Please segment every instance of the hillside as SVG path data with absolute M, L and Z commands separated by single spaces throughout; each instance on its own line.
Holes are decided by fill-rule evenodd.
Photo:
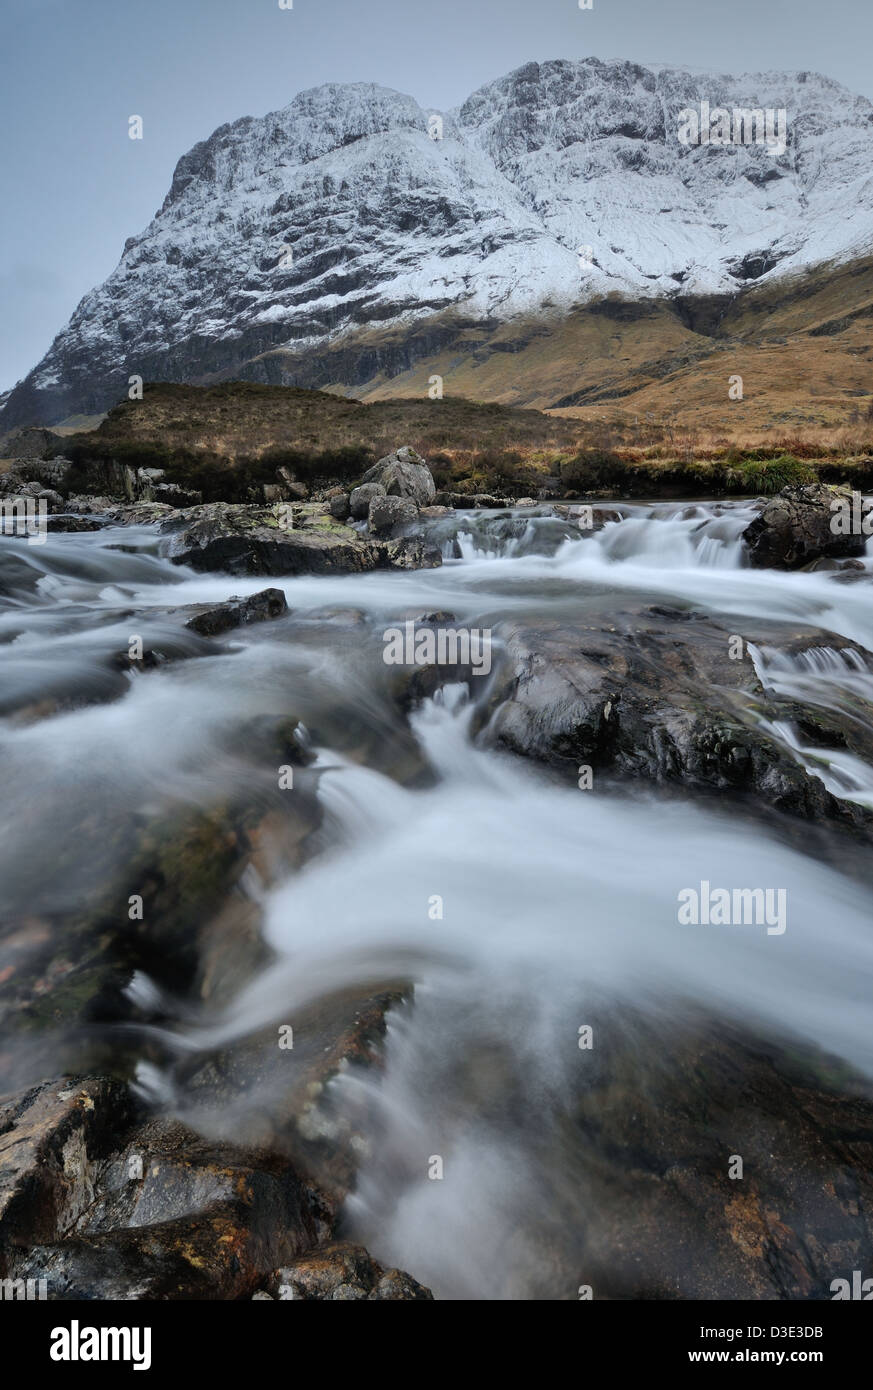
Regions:
M 367 403 L 326 392 L 231 382 L 206 388 L 168 383 L 147 384 L 142 401 L 125 401 L 112 410 L 96 431 L 80 431 L 64 442 L 64 452 L 83 468 L 110 461 L 165 469 L 168 479 L 201 489 L 208 498 L 245 497 L 247 488 L 275 481 L 277 468 L 284 467 L 300 479 L 316 486 L 357 479 L 373 462 L 402 444 L 410 444 L 427 459 L 440 489 L 535 496 L 544 487 L 554 496 L 581 490 L 612 490 L 633 494 L 774 491 L 788 482 L 821 478 L 867 484 L 873 477 L 873 420 L 859 429 L 859 445 L 851 451 L 833 446 L 803 447 L 797 440 L 773 438 L 770 443 L 746 449 L 720 447 L 691 449 L 682 433 L 652 422 L 643 428 L 609 426 L 579 410 L 559 413 L 447 397 L 440 401 L 397 398 Z

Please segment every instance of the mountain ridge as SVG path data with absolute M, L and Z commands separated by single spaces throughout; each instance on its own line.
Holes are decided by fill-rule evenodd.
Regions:
M 206 382 L 234 377 L 286 384 L 364 390 L 377 379 L 397 377 L 442 352 L 460 333 L 479 332 L 482 352 L 503 352 L 506 325 L 557 322 L 580 309 L 618 300 L 676 307 L 736 299 L 749 284 L 769 284 L 823 263 L 844 264 L 873 246 L 873 104 L 820 74 L 751 74 L 738 78 L 671 67 L 587 59 L 528 64 L 480 88 L 453 111 L 428 111 L 410 96 L 371 84 L 329 84 L 300 93 L 281 111 L 224 124 L 180 158 L 161 208 L 141 235 L 128 238 L 116 270 L 84 298 L 41 362 L 11 392 L 0 417 L 0 428 L 102 411 L 126 392 L 128 377 Z M 683 146 L 676 135 L 680 111 L 701 103 L 788 111 L 786 152 L 776 156 L 761 145 Z M 523 385 L 509 381 L 506 390 L 523 402 Z M 333 362 L 344 357 L 351 363 L 332 379 Z M 434 117 L 442 121 L 441 139 L 432 139 Z

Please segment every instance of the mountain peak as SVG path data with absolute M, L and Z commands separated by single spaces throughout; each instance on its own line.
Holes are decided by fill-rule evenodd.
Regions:
M 128 377 L 199 381 L 224 376 L 325 387 L 336 379 L 324 355 L 343 357 L 343 380 L 358 385 L 380 371 L 403 370 L 444 337 L 446 324 L 493 325 L 533 314 L 561 314 L 610 295 L 639 300 L 695 295 L 732 296 L 748 283 L 855 256 L 873 243 L 873 185 L 870 144 L 873 104 L 814 73 L 763 73 L 739 77 L 590 57 L 533 62 L 482 86 L 452 113 L 423 110 L 412 96 L 370 83 L 328 84 L 301 92 L 282 110 L 222 126 L 180 158 L 161 211 L 141 234 L 127 240 L 119 265 L 103 286 L 86 295 L 42 362 L 10 395 L 1 427 L 102 410 L 126 391 Z M 784 148 L 755 143 L 682 142 L 679 119 L 684 110 L 783 112 Z M 390 332 L 395 348 L 380 360 L 378 343 Z

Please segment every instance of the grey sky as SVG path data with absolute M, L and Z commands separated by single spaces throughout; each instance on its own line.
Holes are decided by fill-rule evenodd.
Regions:
M 278 0 L 3 0 L 0 22 L 0 108 L 3 136 L 2 218 L 0 222 L 0 390 L 10 386 L 36 363 L 86 291 L 104 279 L 117 264 L 125 238 L 141 231 L 161 204 L 178 157 L 219 125 L 247 114 L 259 115 L 287 104 L 297 91 L 329 81 L 373 81 L 410 93 L 423 105 L 440 110 L 456 105 L 480 85 L 530 60 L 592 56 L 708 68 L 724 72 L 809 69 L 827 73 L 854 91 L 873 97 L 873 5 L 870 0 L 594 0 L 594 10 L 580 11 L 577 0 L 294 0 L 294 10 L 280 10 Z M 145 139 L 129 141 L 126 124 L 131 113 L 144 117 Z

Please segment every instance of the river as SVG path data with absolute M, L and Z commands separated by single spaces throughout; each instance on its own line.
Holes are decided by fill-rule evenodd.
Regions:
M 245 1038 L 275 1019 L 290 1021 L 315 995 L 380 979 L 412 979 L 415 996 L 389 1016 L 384 1070 L 344 1073 L 333 1083 L 335 1107 L 362 1114 L 359 1179 L 344 1212 L 347 1232 L 448 1298 L 552 1296 L 566 1272 L 551 1246 L 555 1224 L 592 1218 L 591 1164 L 566 1144 L 567 1117 L 605 1038 L 624 1032 L 639 1041 L 638 1086 L 668 1061 L 672 1036 L 702 1014 L 767 1038 L 818 1048 L 873 1076 L 873 895 L 860 846 L 849 873 L 718 800 L 661 791 L 640 780 L 596 780 L 591 789 L 495 746 L 483 715 L 491 678 L 450 681 L 409 709 L 397 701 L 383 654 L 385 629 L 428 613 L 452 613 L 453 625 L 490 631 L 499 663 L 503 623 L 557 617 L 607 626 L 639 598 L 719 616 L 740 635 L 748 621 L 821 630 L 821 639 L 800 655 L 755 642 L 749 654 L 764 685 L 811 709 L 837 710 L 868 727 L 873 690 L 873 617 L 868 576 L 752 570 L 744 566 L 740 534 L 753 513 L 750 503 L 616 504 L 593 534 L 548 510 L 460 514 L 431 524 L 445 556 L 442 569 L 282 581 L 197 574 L 161 559 L 159 535 L 149 527 L 109 527 L 89 534 L 52 534 L 42 546 L 0 541 L 0 746 L 4 773 L 0 822 L 0 908 L 6 921 L 55 923 L 86 913 L 124 866 L 125 840 L 112 827 L 158 821 L 184 808 L 276 799 L 277 767 L 263 765 L 257 730 L 291 711 L 310 763 L 302 775 L 325 815 L 301 868 L 270 883 L 246 880 L 273 955 L 218 1011 L 165 1001 L 162 1062 L 143 1059 L 139 1084 L 156 1105 L 191 1113 L 173 1058 Z M 762 925 L 686 926 L 677 919 L 677 894 L 701 883 L 784 889 L 788 924 L 780 935 Z M 169 610 L 257 592 L 270 582 L 285 590 L 288 616 L 231 633 L 216 647 L 182 628 Z M 800 764 L 818 772 L 835 796 L 873 807 L 873 765 L 841 748 L 811 748 L 791 721 L 773 721 L 767 733 Z M 141 672 L 111 662 L 133 637 L 173 658 Z M 148 972 L 139 972 L 132 990 L 149 991 Z M 591 1026 L 593 1048 L 580 1047 L 580 1030 Z

